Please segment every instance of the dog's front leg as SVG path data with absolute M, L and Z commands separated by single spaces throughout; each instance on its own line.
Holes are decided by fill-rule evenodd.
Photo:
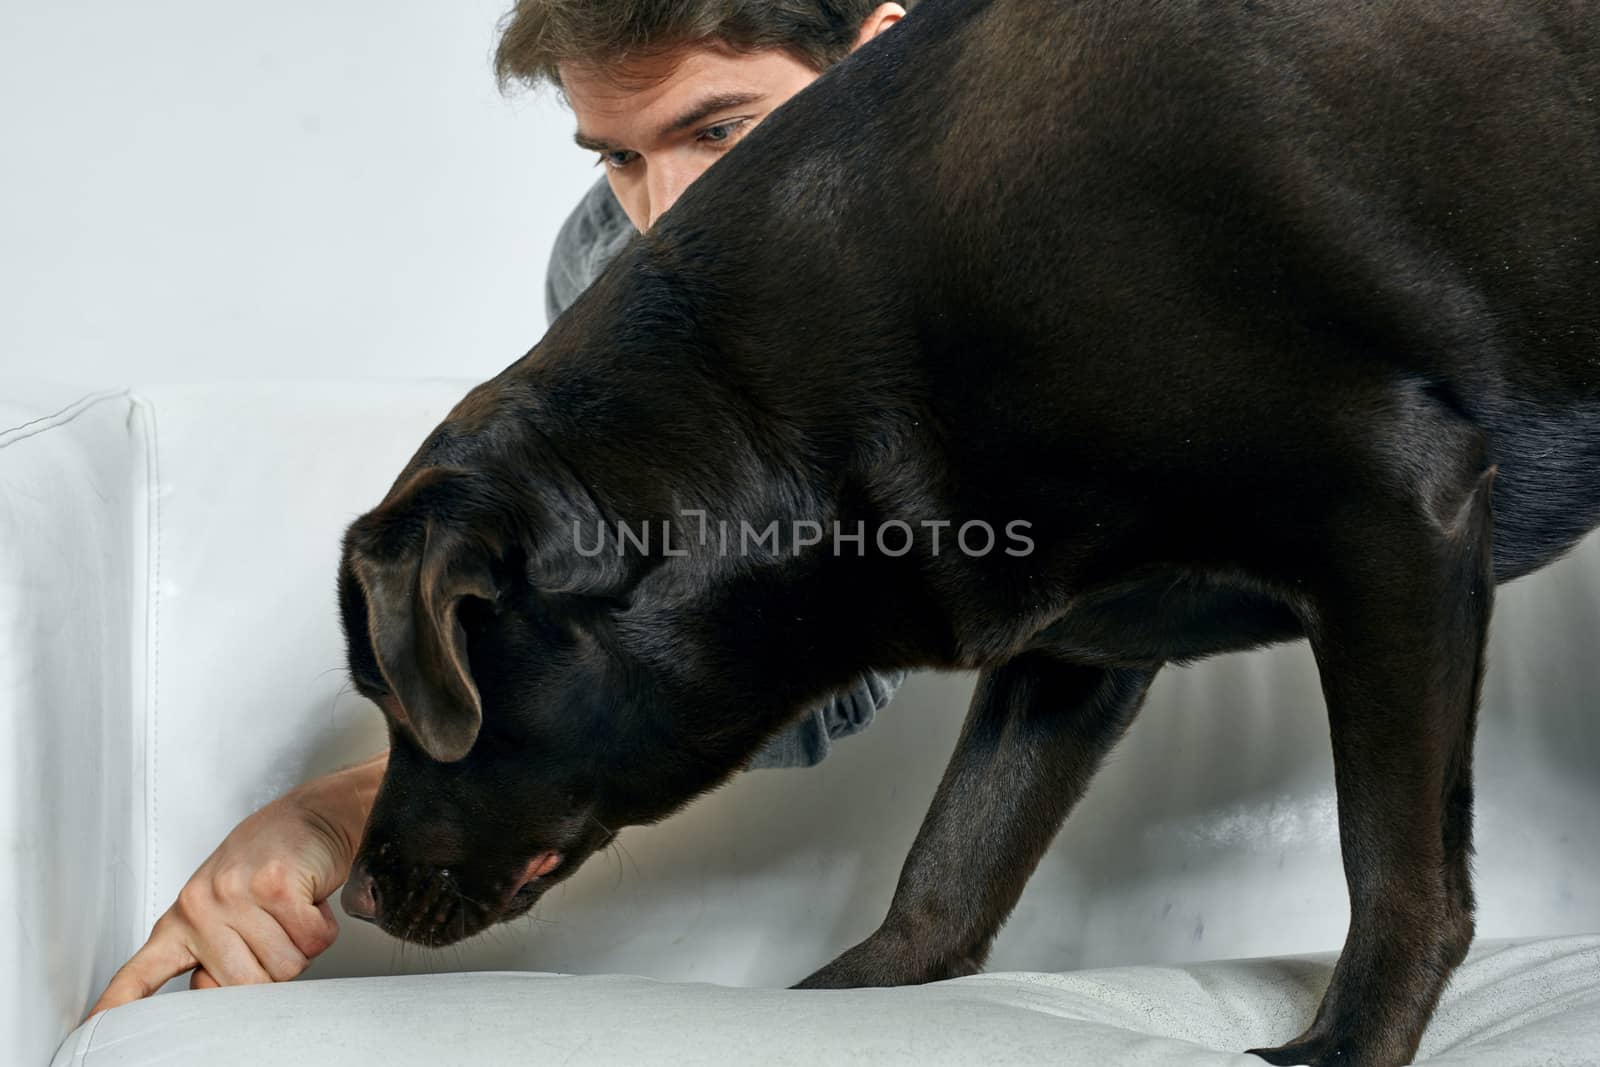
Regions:
M 1155 670 L 1102 669 L 1064 663 L 1043 653 L 1027 653 L 982 674 L 957 746 L 906 861 L 886 919 L 872 935 L 799 984 L 798 988 L 840 988 L 913 984 L 973 973 L 981 968 L 993 938 L 1015 904 L 1029 876 L 1104 757 L 1134 717 Z
M 1467 952 L 1473 936 L 1473 901 L 1469 873 L 1472 792 L 1471 753 L 1494 584 L 1491 551 L 1491 469 L 1438 525 L 1370 519 L 1346 548 L 1337 591 L 1323 596 L 1307 625 L 1329 708 L 1342 854 L 1352 910 L 1346 942 L 1314 1022 L 1302 1036 L 1276 1049 L 1252 1050 L 1272 1064 L 1309 1064 L 1315 1067 L 1389 1067 L 1410 1063 L 1448 977 Z

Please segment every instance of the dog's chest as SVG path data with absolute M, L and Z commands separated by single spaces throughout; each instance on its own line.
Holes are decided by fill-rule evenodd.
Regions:
M 1264 592 L 1205 576 L 1163 575 L 1075 598 L 1060 616 L 1036 636 L 1032 647 L 1049 649 L 1079 662 L 1109 665 L 1136 665 L 1191 661 L 1224 652 L 1244 650 L 1301 638 L 1304 631 L 1288 604 Z

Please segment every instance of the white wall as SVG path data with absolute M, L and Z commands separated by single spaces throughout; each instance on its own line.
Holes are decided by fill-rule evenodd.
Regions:
M 109 384 L 254 378 L 450 375 L 488 377 L 525 351 L 544 330 L 542 287 L 549 246 L 564 215 L 596 174 L 591 158 L 571 144 L 572 119 L 550 90 L 506 100 L 497 93 L 491 69 L 496 23 L 511 0 L 301 0 L 232 4 L 187 0 L 4 2 L 0 2 L 0 373 Z

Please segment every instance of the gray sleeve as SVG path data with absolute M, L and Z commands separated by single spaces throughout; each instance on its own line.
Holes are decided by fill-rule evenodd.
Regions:
M 870 726 L 877 712 L 889 703 L 906 676 L 905 671 L 884 674 L 871 673 L 863 677 L 854 687 L 811 711 L 782 733 L 774 737 L 747 765 L 747 769 L 802 768 L 814 766 L 826 758 L 834 740 L 860 733 Z
M 612 192 L 608 181 L 603 176 L 591 187 L 562 224 L 552 248 L 545 284 L 545 308 L 548 322 L 553 322 L 593 282 L 616 255 L 637 233 Z

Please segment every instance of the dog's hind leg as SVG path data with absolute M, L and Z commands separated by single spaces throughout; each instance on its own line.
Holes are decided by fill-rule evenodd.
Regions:
M 798 988 L 840 988 L 913 984 L 973 973 L 981 969 L 994 937 L 1016 903 L 1029 876 L 1104 757 L 1132 721 L 1155 673 L 1154 669 L 1105 669 L 1068 663 L 1031 651 L 982 674 L 957 746 L 906 861 L 886 919 L 875 933 L 799 984 Z
M 1466 953 L 1473 931 L 1470 879 L 1471 749 L 1494 587 L 1491 555 L 1493 469 L 1471 481 L 1431 523 L 1414 514 L 1339 524 L 1351 542 L 1338 547 L 1336 574 L 1314 602 L 1307 624 L 1328 704 L 1343 860 L 1352 909 L 1347 940 L 1314 1021 L 1304 1034 L 1280 1048 L 1252 1050 L 1271 1063 L 1335 1067 L 1391 1067 L 1410 1062 L 1451 972 Z

